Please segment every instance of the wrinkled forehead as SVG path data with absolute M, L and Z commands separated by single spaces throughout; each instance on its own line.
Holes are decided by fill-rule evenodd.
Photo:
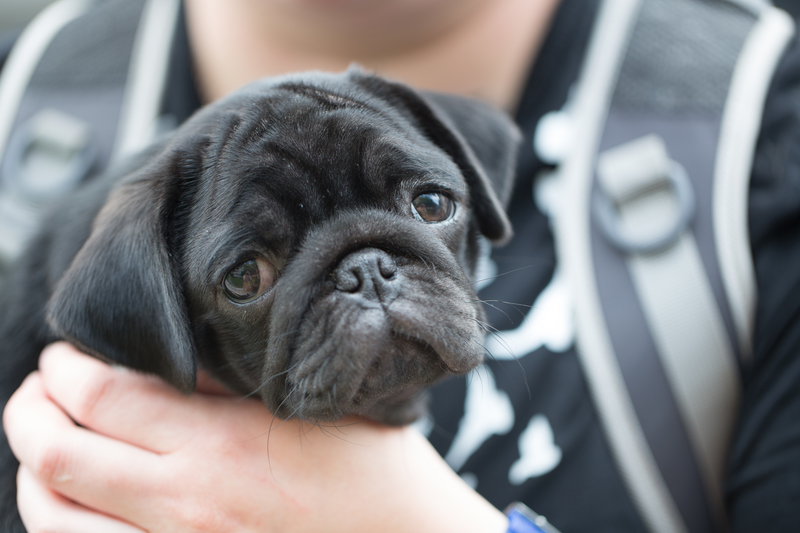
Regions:
M 443 181 L 443 185 L 459 192 L 465 187 L 460 171 L 447 154 L 429 141 L 410 119 L 385 104 L 367 100 L 360 100 L 312 87 L 301 86 L 273 91 L 247 107 L 222 136 L 213 158 L 219 187 L 229 191 L 240 191 L 258 183 L 268 188 L 274 183 L 285 195 L 294 189 L 303 194 L 308 187 L 324 187 L 329 195 L 368 193 L 380 195 L 396 188 L 397 182 L 435 177 Z

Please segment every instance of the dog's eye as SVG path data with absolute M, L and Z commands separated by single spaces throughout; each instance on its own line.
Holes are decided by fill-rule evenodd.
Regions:
M 418 195 L 412 202 L 412 214 L 419 220 L 430 223 L 441 222 L 447 220 L 452 217 L 455 210 L 455 202 L 448 196 L 439 192 L 429 192 Z
M 274 269 L 270 263 L 262 258 L 258 258 L 245 261 L 233 267 L 226 275 L 223 281 L 223 288 L 228 298 L 237 303 L 243 303 L 254 299 L 261 295 L 272 285 L 275 276 Z

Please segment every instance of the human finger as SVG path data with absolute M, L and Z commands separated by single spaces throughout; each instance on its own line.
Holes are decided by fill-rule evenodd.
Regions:
M 160 481 L 161 463 L 157 454 L 102 436 L 75 425 L 69 417 L 47 397 L 39 373 L 33 372 L 10 399 L 5 409 L 3 422 L 10 447 L 22 465 L 42 483 L 62 495 L 78 503 L 93 509 L 101 509 L 108 514 L 126 519 L 145 515 Z
M 198 426 L 201 411 L 191 406 L 192 402 L 155 376 L 150 376 L 119 368 L 114 368 L 79 351 L 68 343 L 57 343 L 47 347 L 41 355 L 39 365 L 44 386 L 48 395 L 74 420 L 83 426 L 104 435 L 159 453 L 167 453 L 179 447 L 187 440 L 194 437 L 193 427 Z
M 17 478 L 17 496 L 20 515 L 28 533 L 48 532 L 71 533 L 141 533 L 144 531 L 128 523 L 97 512 L 75 503 L 55 492 L 35 478 L 35 476 L 23 465 L 19 470 Z

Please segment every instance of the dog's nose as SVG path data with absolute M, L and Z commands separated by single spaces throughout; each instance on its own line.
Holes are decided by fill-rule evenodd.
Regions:
M 371 301 L 388 303 L 396 297 L 398 292 L 397 273 L 398 269 L 395 261 L 387 252 L 374 248 L 364 248 L 348 255 L 341 261 L 333 273 L 333 277 L 336 289 L 341 292 L 350 294 Z

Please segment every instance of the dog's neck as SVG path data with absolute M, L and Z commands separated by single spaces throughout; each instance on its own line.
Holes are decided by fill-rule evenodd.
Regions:
M 214 101 L 253 79 L 303 70 L 341 71 L 354 61 L 380 74 L 420 88 L 481 98 L 509 111 L 515 108 L 526 76 L 542 41 L 559 0 L 335 0 L 238 0 L 230 3 L 213 0 L 186 0 L 187 20 L 200 92 L 205 101 Z

